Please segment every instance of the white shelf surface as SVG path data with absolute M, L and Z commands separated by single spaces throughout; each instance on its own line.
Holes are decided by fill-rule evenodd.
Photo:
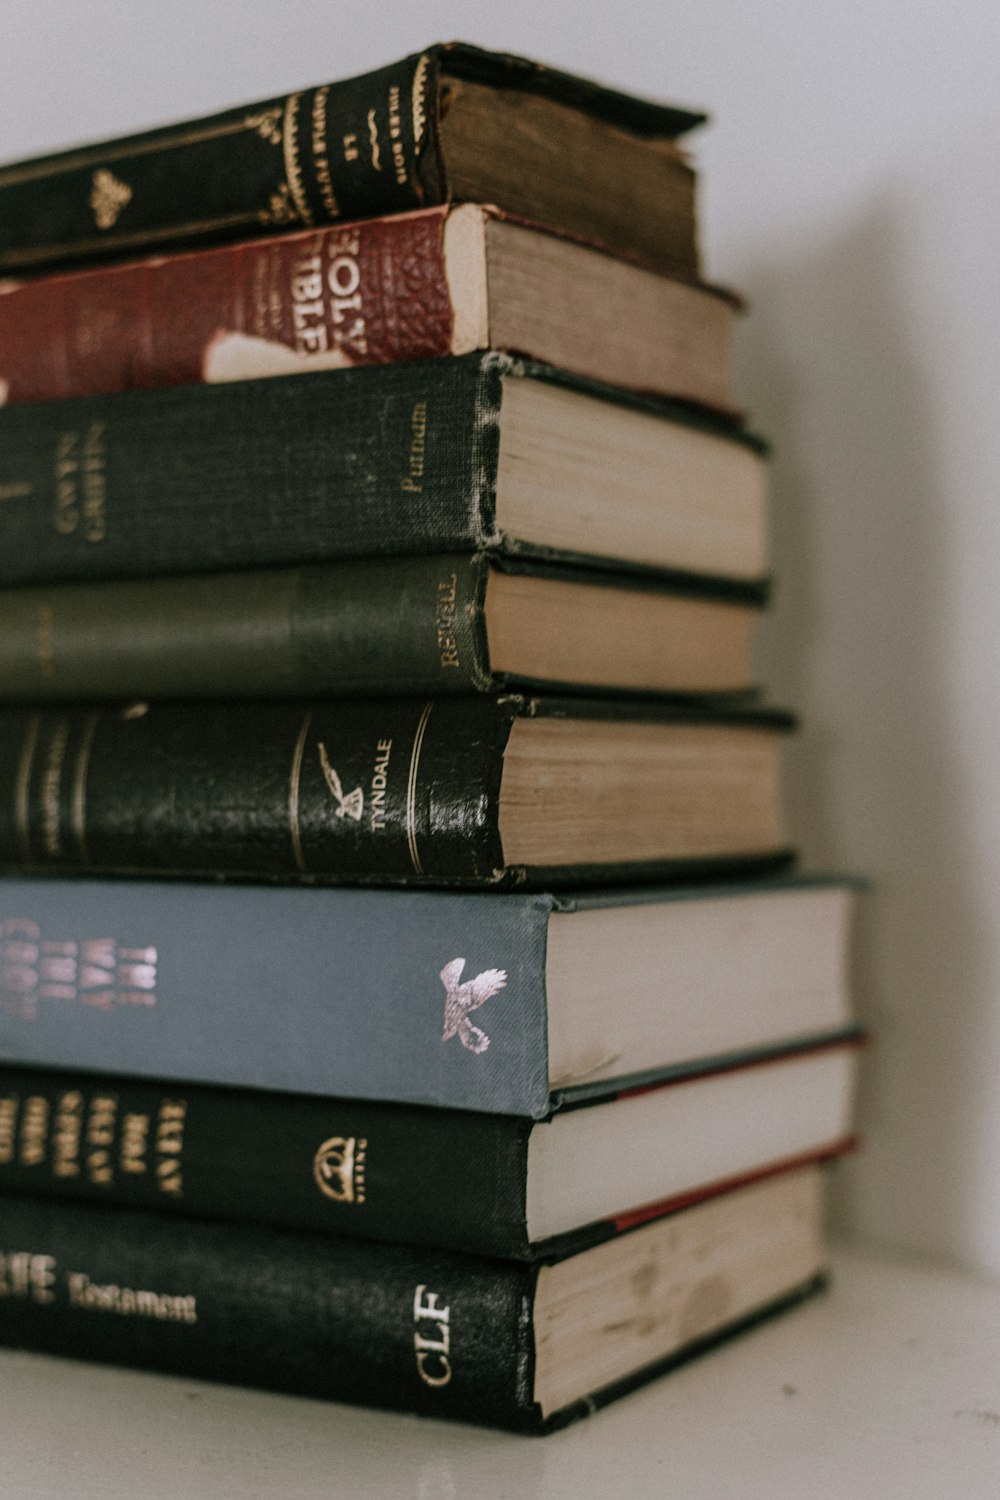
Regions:
M 1000 1288 L 850 1247 L 833 1256 L 835 1280 L 831 1293 L 686 1366 L 568 1430 L 547 1439 L 524 1438 L 448 1424 L 17 1353 L 0 1353 L 0 1494 L 19 1500 L 266 1500 L 587 1500 L 622 1495 L 631 1500 L 897 1500 L 996 1500 L 1000 1492 Z

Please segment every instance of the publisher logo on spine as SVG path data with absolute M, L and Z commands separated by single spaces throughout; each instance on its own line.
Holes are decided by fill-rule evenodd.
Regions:
M 489 1048 L 490 1040 L 486 1033 L 469 1021 L 469 1012 L 477 1009 L 506 986 L 507 975 L 505 970 L 490 967 L 464 983 L 460 983 L 466 962 L 465 958 L 459 957 L 448 962 L 439 974 L 446 993 L 442 1040 L 447 1041 L 457 1034 L 465 1048 L 476 1054 L 481 1054 Z
M 313 1162 L 313 1174 L 320 1191 L 335 1202 L 363 1204 L 365 1200 L 365 1165 L 367 1141 L 359 1138 L 334 1136 L 323 1142 L 316 1152 Z

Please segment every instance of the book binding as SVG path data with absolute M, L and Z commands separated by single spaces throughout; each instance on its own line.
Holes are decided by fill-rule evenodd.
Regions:
M 715 1275 L 688 1252 L 678 1261 L 680 1316 L 668 1353 L 605 1384 L 589 1396 L 546 1411 L 536 1397 L 535 1301 L 542 1268 L 505 1261 L 229 1224 L 12 1197 L 5 1199 L 0 1233 L 0 1340 L 7 1346 L 376 1406 L 530 1432 L 557 1428 L 823 1286 L 808 1244 L 790 1243 L 789 1269 L 741 1286 L 731 1243 L 724 1246 L 725 1268 Z M 767 1193 L 767 1183 L 744 1190 L 749 1195 Z M 682 1241 L 687 1229 L 680 1214 L 676 1220 Z
M 220 886 L 157 882 L 7 878 L 0 882 L 0 1058 L 6 1062 L 418 1104 L 542 1118 L 549 1107 L 544 961 L 551 897 Z M 447 1028 L 446 1002 L 457 964 L 467 980 L 489 975 L 498 986 L 489 1006 L 477 1009 L 475 1030 Z
M 838 1156 L 854 1144 L 847 1139 L 649 1204 L 642 1204 L 534 1243 L 529 1240 L 526 1209 L 527 1154 L 532 1122 L 518 1117 L 409 1107 L 385 1103 L 147 1081 L 114 1075 L 0 1067 L 0 1191 L 270 1225 L 342 1237 L 429 1246 L 511 1259 L 536 1260 L 571 1253 L 709 1197 L 781 1171 Z
M 454 76 L 548 97 L 638 135 L 671 139 L 700 123 L 705 116 L 640 100 L 520 58 L 454 43 L 434 46 L 365 75 L 242 106 L 215 115 L 0 167 L 0 270 L 12 272 L 126 254 L 138 247 L 161 248 L 214 242 L 408 210 L 441 201 L 447 195 L 439 147 L 439 83 L 444 66 Z
M 11 271 L 125 253 L 135 248 L 211 242 L 414 208 L 440 190 L 434 103 L 441 52 L 435 48 L 363 76 L 263 101 L 213 116 L 0 168 L 0 269 Z
M 530 698 L 509 693 L 498 697 L 410 698 L 187 704 L 172 702 L 0 711 L 0 859 L 8 868 L 256 877 L 360 883 L 486 886 L 571 882 L 584 866 L 533 871 L 506 863 L 499 825 L 504 749 L 517 717 L 603 717 L 612 721 L 693 722 L 722 729 L 731 723 L 762 731 L 787 731 L 792 722 L 780 712 L 644 700 Z M 785 850 L 742 851 L 734 847 L 715 858 L 601 865 L 605 879 L 641 878 L 643 873 L 758 865 L 788 858 Z
M 283 378 L 27 403 L 0 409 L 0 585 L 213 571 L 379 556 L 407 556 L 486 549 L 556 555 L 497 530 L 496 499 L 504 379 L 542 381 L 704 431 L 760 452 L 761 440 L 711 416 L 503 354 L 477 353 L 457 357 L 293 375 Z
M 148 579 L 0 589 L 0 678 L 6 700 L 45 702 L 146 698 L 253 698 L 458 695 L 522 685 L 575 690 L 548 678 L 542 683 L 497 670 L 489 657 L 487 599 L 491 573 L 515 573 L 607 589 L 667 594 L 729 609 L 759 609 L 767 597 L 763 587 L 733 581 L 679 577 L 657 583 L 623 574 L 576 570 L 517 559 L 453 553 L 443 555 Z M 609 691 L 605 684 L 593 683 L 585 692 Z

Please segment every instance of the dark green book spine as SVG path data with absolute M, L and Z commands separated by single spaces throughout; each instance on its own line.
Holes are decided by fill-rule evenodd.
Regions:
M 142 576 L 476 549 L 493 541 L 501 377 L 513 364 L 503 356 L 477 355 L 260 380 L 16 405 L 0 410 L 0 584 Z
M 483 555 L 455 554 L 153 579 L 0 590 L 0 682 L 5 698 L 38 701 L 117 699 L 133 694 L 157 698 L 418 695 L 486 690 L 491 684 L 483 609 L 489 566 Z
M 518 1117 L 316 1096 L 152 1082 L 117 1076 L 0 1067 L 0 1191 L 260 1223 L 345 1237 L 411 1244 L 527 1259 L 526 1196 L 527 1147 L 531 1121 Z M 594 1226 L 588 1241 L 612 1234 L 613 1226 Z
M 512 1427 L 538 1427 L 542 1418 L 533 1400 L 534 1371 L 533 1304 L 537 1270 L 523 1264 L 454 1254 L 154 1213 L 7 1197 L 0 1208 L 0 1344 L 321 1397 Z
M 513 700 L 479 699 L 397 700 L 199 704 L 151 703 L 103 709 L 0 710 L 0 861 L 9 868 L 234 874 L 343 881 L 418 881 L 422 878 L 488 882 L 499 877 L 504 864 L 497 817 L 503 752 L 517 708 Z
M 441 200 L 441 188 L 436 136 L 439 49 L 434 48 L 367 75 L 226 111 L 218 115 L 0 168 L 0 270 L 16 271 L 85 259 L 261 235 L 359 217 L 395 213 Z

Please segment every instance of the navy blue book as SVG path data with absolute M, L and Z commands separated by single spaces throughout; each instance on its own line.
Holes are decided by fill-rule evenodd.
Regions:
M 553 1108 L 704 1068 L 705 1062 L 741 1061 L 842 1034 L 851 1025 L 845 973 L 850 883 L 838 880 L 793 878 L 571 894 L 435 892 L 8 877 L 0 881 L 0 1061 L 12 1064 L 447 1108 L 543 1120 Z

